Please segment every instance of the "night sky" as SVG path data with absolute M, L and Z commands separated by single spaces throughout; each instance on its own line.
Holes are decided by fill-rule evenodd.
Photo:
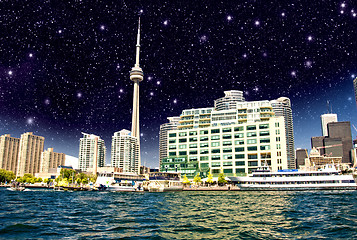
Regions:
M 135 62 L 135 49 L 138 17 L 141 16 L 141 47 L 140 64 L 146 76 L 140 86 L 140 115 L 142 138 L 142 164 L 153 167 L 158 166 L 158 143 L 159 127 L 169 116 L 179 116 L 183 109 L 213 106 L 214 100 L 225 95 L 222 91 L 235 89 L 244 91 L 247 100 L 270 100 L 283 96 L 291 98 L 294 121 L 295 147 L 310 147 L 310 136 L 321 136 L 320 115 L 328 111 L 327 100 L 340 121 L 351 121 L 355 126 L 357 114 L 352 81 L 357 71 L 357 1 L 252 1 L 127 1 L 28 1 L 2 0 L 0 4 L 0 135 L 7 133 L 17 137 L 28 130 L 45 137 L 45 147 L 53 147 L 55 151 L 78 157 L 80 132 L 96 134 L 103 138 L 108 149 L 106 162 L 110 162 L 111 137 L 115 131 L 131 128 L 132 97 L 133 85 L 129 78 L 129 73 Z M 353 128 L 351 136 L 356 137 L 357 133 Z

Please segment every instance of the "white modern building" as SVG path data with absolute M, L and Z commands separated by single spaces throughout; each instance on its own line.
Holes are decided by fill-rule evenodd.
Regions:
M 175 172 L 180 172 L 191 178 L 198 173 L 204 176 L 210 172 L 216 176 L 222 171 L 226 176 L 244 175 L 249 173 L 261 166 L 266 164 L 270 166 L 273 171 L 288 168 L 287 156 L 285 124 L 285 120 L 283 116 L 276 117 L 270 101 L 261 101 L 245 102 L 236 102 L 236 108 L 227 110 L 216 110 L 212 108 L 189 109 L 182 112 L 177 130 L 172 130 L 168 131 L 168 157 L 164 158 L 160 166 L 160 171 Z
M 214 101 L 215 110 L 223 110 L 236 109 L 237 103 L 240 102 L 244 102 L 245 100 L 245 98 L 243 96 L 243 92 L 238 90 L 232 90 L 228 91 L 224 91 L 225 95 L 225 96 Z
M 290 99 L 286 97 L 280 97 L 279 99 L 273 100 L 270 101 L 271 105 L 272 105 L 275 116 L 283 116 L 285 122 L 286 142 L 287 154 L 288 168 L 291 169 L 296 169 L 296 165 L 295 150 L 294 141 L 293 122 L 292 111 Z
M 123 172 L 132 172 L 139 173 L 140 169 L 139 146 L 137 137 L 132 136 L 130 131 L 124 129 L 114 133 L 114 136 L 112 137 L 111 160 L 111 167 L 123 168 Z
M 321 115 L 321 122 L 322 136 L 327 136 L 329 135 L 328 132 L 327 124 L 333 122 L 338 122 L 337 118 L 337 114 L 325 114 Z
M 99 167 L 103 167 L 105 164 L 106 147 L 105 146 L 104 140 L 102 139 L 98 136 L 91 134 L 83 133 L 82 132 L 83 136 L 80 140 L 79 157 L 79 169 L 86 172 L 93 172 L 95 175 L 97 172 L 97 168 Z
M 167 134 L 169 130 L 176 130 L 179 123 L 180 117 L 168 117 L 169 122 L 164 124 L 160 125 L 159 139 L 159 164 L 161 165 L 162 158 L 163 159 L 167 157 L 167 148 L 168 134 Z

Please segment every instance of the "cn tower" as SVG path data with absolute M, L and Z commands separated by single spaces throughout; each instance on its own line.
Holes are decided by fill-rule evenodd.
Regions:
M 132 136 L 136 137 L 138 142 L 139 148 L 139 157 L 138 162 L 140 167 L 140 139 L 139 118 L 139 84 L 142 80 L 143 82 L 143 77 L 144 75 L 142 70 L 139 65 L 140 43 L 140 19 L 139 17 L 138 28 L 137 38 L 136 51 L 136 60 L 135 65 L 130 72 L 130 80 L 134 82 L 133 103 L 132 121 L 132 125 L 131 132 Z

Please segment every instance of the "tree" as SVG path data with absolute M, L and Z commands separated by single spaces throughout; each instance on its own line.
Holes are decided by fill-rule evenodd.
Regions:
M 187 177 L 186 174 L 185 174 L 182 181 L 184 185 L 185 184 L 190 185 L 191 182 L 190 181 Z
M 225 176 L 224 173 L 220 172 L 222 173 L 219 173 L 218 178 L 218 182 L 221 186 L 222 185 L 227 183 L 227 180 L 225 180 Z
M 194 183 L 198 184 L 202 182 L 200 175 L 199 177 L 199 173 L 196 173 L 198 174 L 194 177 L 193 182 L 196 182 Z
M 12 179 L 13 181 L 16 177 L 15 175 L 12 171 L 8 171 L 4 169 L 0 169 L 0 182 L 11 182 Z
M 209 174 L 207 178 L 207 183 L 212 184 L 214 182 L 213 180 L 213 176 L 210 171 Z

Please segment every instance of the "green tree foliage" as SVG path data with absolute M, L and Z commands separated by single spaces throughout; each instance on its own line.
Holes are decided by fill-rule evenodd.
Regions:
M 225 176 L 224 173 L 220 172 L 222 173 L 219 173 L 218 178 L 218 183 L 221 184 L 226 184 L 227 182 L 227 180 L 225 180 Z
M 200 176 L 199 173 L 194 177 L 193 182 L 197 184 L 201 183 L 202 181 Z
M 15 174 L 11 171 L 8 171 L 4 169 L 0 169 L 0 182 L 10 182 L 16 178 Z
M 207 181 L 207 183 L 212 184 L 213 182 L 213 176 L 211 172 L 208 174 Z

